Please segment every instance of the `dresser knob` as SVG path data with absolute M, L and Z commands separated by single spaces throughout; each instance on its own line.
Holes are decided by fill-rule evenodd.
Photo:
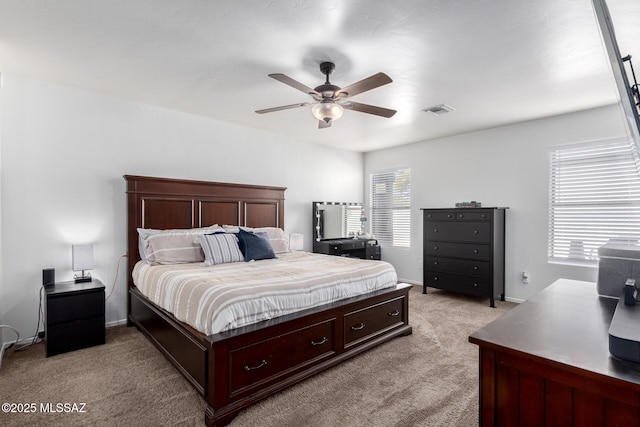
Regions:
M 464 218 L 464 214 L 459 214 L 459 218 Z
M 476 283 L 474 283 L 474 287 L 478 287 L 478 284 Z
M 482 218 L 486 218 L 487 217 L 486 214 L 482 214 L 481 216 Z
M 478 250 L 476 249 L 473 250 L 474 254 L 478 254 Z
M 474 230 L 474 234 L 478 234 L 479 232 L 476 230 Z
M 426 215 L 429 217 L 427 218 L 432 218 L 432 215 L 430 214 Z
M 434 248 L 434 250 L 438 250 L 439 249 L 436 245 Z
M 435 260 L 434 265 L 436 265 L 437 267 L 438 263 L 437 260 L 436 262 Z
M 438 279 L 438 278 L 436 275 L 434 278 L 434 281 L 437 281 Z
M 447 217 L 450 218 L 453 216 L 450 214 L 448 214 Z
M 436 228 L 432 231 L 437 232 L 438 232 L 438 229 Z

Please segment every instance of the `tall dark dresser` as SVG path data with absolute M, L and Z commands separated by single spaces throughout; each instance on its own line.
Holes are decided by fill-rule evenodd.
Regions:
M 495 298 L 505 299 L 505 212 L 507 208 L 470 208 L 428 209 L 424 208 L 423 213 L 423 293 L 427 294 L 427 287 L 431 287 L 476 296 L 490 298 L 490 307 L 495 307 Z

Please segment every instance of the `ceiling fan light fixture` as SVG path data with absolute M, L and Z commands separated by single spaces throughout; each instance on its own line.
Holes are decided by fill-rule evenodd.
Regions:
M 316 119 L 324 121 L 328 123 L 335 120 L 339 119 L 343 115 L 344 109 L 340 104 L 338 104 L 331 100 L 323 101 L 316 104 L 312 107 L 312 113 Z

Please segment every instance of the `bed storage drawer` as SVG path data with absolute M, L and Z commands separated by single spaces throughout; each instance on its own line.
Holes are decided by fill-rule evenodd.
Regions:
M 386 331 L 403 323 L 404 313 L 404 296 L 344 314 L 344 347 L 346 349 L 363 341 L 374 337 Z
M 281 376 L 286 375 L 297 369 L 329 357 L 335 353 L 335 319 L 330 319 L 282 335 L 230 351 L 229 356 L 229 384 L 231 396 L 241 393 Z

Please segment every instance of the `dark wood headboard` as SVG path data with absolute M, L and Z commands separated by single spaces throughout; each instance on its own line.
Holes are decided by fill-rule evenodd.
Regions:
M 138 239 L 137 228 L 174 229 L 201 227 L 217 224 L 238 225 L 252 227 L 265 227 L 270 226 L 284 228 L 284 193 L 287 188 L 237 184 L 125 175 L 127 186 L 127 225 L 128 281 L 129 287 L 133 286 L 131 273 L 136 262 L 140 260 L 138 248 Z

